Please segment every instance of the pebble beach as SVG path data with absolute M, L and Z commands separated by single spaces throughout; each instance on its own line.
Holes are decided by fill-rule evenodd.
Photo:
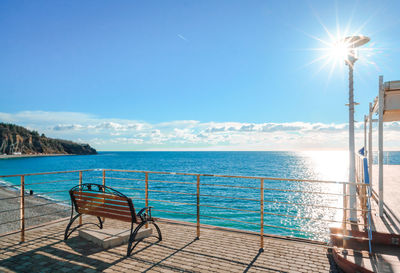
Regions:
M 18 158 L 35 157 L 59 156 L 65 156 L 69 154 L 16 154 L 10 155 L 4 154 L 0 154 L 0 159 L 7 159 Z
M 26 193 L 25 198 L 25 224 L 26 228 L 46 223 L 47 222 L 70 216 L 71 207 L 68 204 L 62 205 L 55 203 L 47 199 Z M 6 233 L 18 230 L 20 227 L 20 209 L 19 192 L 7 189 L 4 187 L 0 186 L 0 235 Z

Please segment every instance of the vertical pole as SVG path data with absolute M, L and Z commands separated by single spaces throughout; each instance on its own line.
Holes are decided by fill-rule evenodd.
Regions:
M 346 190 L 347 184 L 343 184 L 343 190 L 342 188 L 343 196 L 343 216 L 342 225 L 342 229 L 346 229 L 347 212 L 346 208 L 347 206 L 347 198 L 346 194 L 347 196 Z
M 379 216 L 382 217 L 383 215 L 383 200 L 384 202 L 383 193 L 383 123 L 384 101 L 384 95 L 383 76 L 379 76 L 379 94 L 378 101 L 379 111 L 378 128 L 378 140 L 379 152 L 378 156 L 379 170 Z
M 260 179 L 260 252 L 263 252 L 264 250 L 264 179 Z
M 82 190 L 82 171 L 79 171 L 79 188 L 81 192 Z M 82 225 L 82 214 L 79 218 L 79 225 Z
M 364 115 L 364 156 L 367 156 L 368 151 L 367 148 L 367 119 L 368 119 L 367 115 Z
M 102 177 L 102 182 L 103 188 L 103 192 L 105 192 L 106 175 L 106 172 L 103 168 Z M 103 223 L 105 220 L 104 216 L 102 219 Z
M 25 213 L 24 194 L 25 190 L 24 187 L 25 182 L 25 178 L 22 174 L 21 178 L 20 197 L 20 229 L 21 231 L 20 242 L 24 242 L 25 240 Z
M 102 178 L 103 192 L 105 191 L 105 188 L 104 188 L 106 180 L 106 172 L 107 171 L 103 170 Z
M 197 175 L 197 188 L 196 192 L 197 200 L 196 202 L 197 206 L 197 213 L 196 211 L 197 217 L 196 231 L 197 237 L 195 238 L 199 239 L 200 235 L 200 175 Z
M 355 183 L 355 155 L 354 150 L 355 152 L 354 128 L 354 97 L 353 74 L 353 68 L 355 61 L 353 61 L 348 63 L 349 71 L 349 183 Z M 356 184 L 350 184 L 349 187 L 350 202 L 349 206 L 350 210 L 350 221 L 357 222 L 357 214 L 355 209 L 357 205 L 356 194 Z
M 148 172 L 145 172 L 145 207 L 148 207 Z M 148 224 L 146 221 L 145 227 L 148 228 Z M 146 213 L 148 213 L 147 210 Z
M 347 211 L 348 206 L 347 189 L 350 185 L 346 184 L 343 184 L 343 212 L 342 229 L 342 233 L 343 235 L 347 235 L 348 234 L 347 229 L 348 209 Z M 343 237 L 343 243 L 342 247 L 345 248 L 347 248 L 347 242 L 348 238 L 347 237 Z
M 370 190 L 372 191 L 372 173 L 373 159 L 372 140 L 372 129 L 373 107 L 371 102 L 369 105 L 369 114 L 368 119 L 369 123 L 368 142 L 368 165 Z

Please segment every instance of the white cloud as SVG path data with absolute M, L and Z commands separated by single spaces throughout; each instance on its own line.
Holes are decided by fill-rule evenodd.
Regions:
M 113 138 L 109 141 L 112 143 L 117 144 L 142 144 L 144 142 L 143 139 L 133 138 L 121 137 L 117 137 L 119 138 Z
M 75 130 L 79 130 L 84 128 L 85 127 L 79 124 L 60 124 L 55 126 L 54 125 L 53 130 L 58 131 Z
M 273 123 L 208 122 L 204 123 L 193 120 L 182 120 L 151 124 L 146 122 L 134 120 L 106 118 L 100 118 L 93 115 L 83 113 L 65 112 L 24 111 L 16 113 L 0 113 L 0 121 L 12 123 L 34 129 L 51 137 L 68 139 L 84 143 L 88 143 L 100 150 L 157 150 L 161 149 L 203 150 L 319 150 L 348 149 L 348 127 L 346 123 L 321 123 L 299 122 Z M 400 149 L 400 122 L 385 123 L 385 149 Z M 358 122 L 355 126 L 357 147 L 361 147 L 363 140 L 363 123 Z

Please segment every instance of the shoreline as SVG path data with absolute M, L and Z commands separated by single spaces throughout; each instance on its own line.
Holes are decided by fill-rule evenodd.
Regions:
M 22 154 L 20 155 L 0 155 L 0 159 L 9 159 L 20 158 L 37 157 L 44 157 L 61 156 L 70 156 L 74 154 Z

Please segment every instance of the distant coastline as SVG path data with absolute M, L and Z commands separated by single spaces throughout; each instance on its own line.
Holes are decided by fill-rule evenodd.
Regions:
M 18 158 L 35 157 L 42 157 L 59 156 L 70 156 L 74 154 L 24 154 L 10 155 L 4 154 L 6 155 L 0 155 L 0 159 L 9 159 Z
M 17 157 L 21 155 L 38 155 L 73 154 L 82 155 L 97 154 L 97 151 L 88 144 L 78 143 L 72 141 L 60 139 L 55 139 L 47 137 L 43 134 L 40 135 L 36 130 L 29 130 L 21 126 L 0 122 L 0 154 L 5 155 L 17 155 Z

